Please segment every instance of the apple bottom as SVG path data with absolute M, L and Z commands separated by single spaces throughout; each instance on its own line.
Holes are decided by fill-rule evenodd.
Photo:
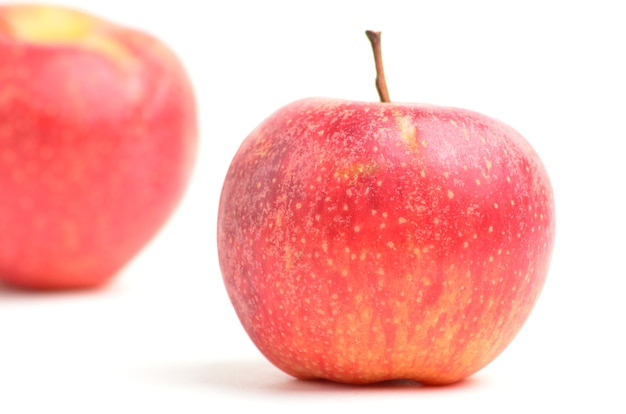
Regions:
M 57 217 L 49 212 L 45 215 L 35 216 L 35 220 L 24 220 L 22 228 L 13 230 L 11 243 L 7 243 L 0 251 L 0 271 L 1 281 L 17 288 L 28 290 L 75 290 L 99 288 L 111 282 L 156 233 L 167 219 L 175 207 L 175 200 L 145 213 L 141 217 L 110 219 L 114 214 L 102 206 L 95 206 L 79 215 Z
M 250 302 L 236 309 L 255 309 L 254 313 L 240 313 L 246 331 L 261 352 L 275 365 L 286 373 L 300 379 L 322 379 L 351 384 L 363 384 L 402 379 L 433 385 L 441 385 L 455 383 L 475 373 L 490 362 L 506 348 L 523 324 L 535 299 L 512 298 L 510 303 L 501 299 L 497 304 L 492 296 L 472 306 L 470 292 L 460 286 L 460 279 L 445 275 L 446 282 L 439 288 L 433 286 L 413 295 L 411 285 L 382 287 L 375 298 L 354 287 L 351 294 L 331 292 L 323 287 L 334 284 L 322 278 L 312 281 L 318 294 L 303 296 L 304 292 L 289 299 L 289 287 L 284 283 L 261 299 L 250 296 L 238 299 Z M 398 291 L 405 291 L 405 296 L 399 295 Z

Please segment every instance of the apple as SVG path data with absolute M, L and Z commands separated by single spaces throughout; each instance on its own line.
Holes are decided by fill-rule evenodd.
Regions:
M 243 142 L 234 157 L 225 178 L 219 206 L 217 239 L 220 265 L 227 293 L 245 330 L 261 352 L 281 370 L 300 379 L 321 379 L 356 384 L 405 379 L 427 384 L 447 384 L 459 381 L 482 369 L 508 346 L 525 322 L 540 293 L 548 271 L 554 239 L 555 217 L 553 194 L 546 169 L 529 143 L 517 131 L 497 120 L 469 110 L 412 103 L 389 103 L 380 56 L 380 33 L 368 32 L 373 43 L 379 75 L 377 83 L 382 102 L 360 102 L 313 97 L 287 104 L 263 121 Z
M 191 174 L 197 146 L 197 120 L 195 99 L 191 83 L 180 61 L 165 45 L 150 35 L 114 24 L 81 11 L 61 7 L 38 5 L 5 5 L 0 7 L 0 279 L 15 286 L 37 289 L 74 289 L 102 286 L 137 254 L 158 231 L 170 216 L 183 194 Z

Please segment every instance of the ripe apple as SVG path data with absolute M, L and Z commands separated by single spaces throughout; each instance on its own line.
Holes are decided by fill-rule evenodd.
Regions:
M 355 384 L 407 378 L 426 384 L 446 384 L 459 381 L 487 365 L 510 343 L 527 318 L 544 284 L 554 240 L 555 218 L 553 195 L 547 172 L 530 144 L 514 129 L 494 119 L 472 111 L 412 103 L 360 102 L 312 97 L 291 103 L 265 119 L 244 141 L 232 161 L 223 186 L 218 215 L 218 250 L 225 287 L 243 326 L 260 351 L 280 369 L 300 379 L 319 378 Z M 378 84 L 383 102 L 387 96 L 379 50 L 379 34 L 370 32 L 379 68 Z
M 129 261 L 155 234 L 170 215 L 181 197 L 190 176 L 197 146 L 197 125 L 194 93 L 186 73 L 178 59 L 166 46 L 150 35 L 116 25 L 79 11 L 59 7 L 38 5 L 8 5 L 0 8 L 0 279 L 20 287 L 46 289 L 86 288 L 102 285 Z

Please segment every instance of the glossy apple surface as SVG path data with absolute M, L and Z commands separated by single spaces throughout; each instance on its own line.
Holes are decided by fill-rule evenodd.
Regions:
M 321 378 L 348 383 L 368 383 L 396 379 L 410 379 L 429 384 L 454 383 L 478 371 L 502 352 L 522 327 L 538 297 L 547 274 L 553 243 L 555 226 L 553 192 L 545 169 L 534 150 L 520 134 L 497 120 L 466 110 L 414 104 L 352 102 L 328 99 L 305 99 L 285 106 L 266 119 L 247 137 L 234 157 L 223 186 L 218 219 L 219 258 L 226 289 L 245 330 L 262 353 L 279 368 L 296 377 L 306 379 Z
M 127 263 L 155 234 L 170 215 L 181 197 L 189 179 L 196 150 L 197 133 L 195 100 L 189 79 L 177 57 L 157 39 L 144 33 L 122 27 L 78 11 L 52 6 L 0 6 L 0 279 L 21 287 L 44 289 L 84 288 L 102 285 Z

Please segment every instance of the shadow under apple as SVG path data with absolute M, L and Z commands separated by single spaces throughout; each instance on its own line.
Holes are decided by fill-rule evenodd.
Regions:
M 82 299 L 88 300 L 95 297 L 104 297 L 118 295 L 125 290 L 124 286 L 118 283 L 111 283 L 98 287 L 79 289 L 57 289 L 47 290 L 26 288 L 8 283 L 0 280 L 0 307 L 12 304 L 24 304 L 34 302 L 38 304 L 49 302 L 58 302 L 65 301 L 69 299 L 75 300 Z
M 443 386 L 430 386 L 409 380 L 397 380 L 365 385 L 355 385 L 345 384 L 324 380 L 302 380 L 296 379 L 280 371 L 264 359 L 227 360 L 195 365 L 164 366 L 150 369 L 147 374 L 154 380 L 178 386 L 204 386 L 229 392 L 236 392 L 245 394 L 256 393 L 264 394 L 299 395 L 310 393 L 333 394 L 377 393 L 414 392 L 454 392 L 460 390 L 471 389 L 483 386 L 486 382 L 479 377 L 474 376 L 454 384 Z

